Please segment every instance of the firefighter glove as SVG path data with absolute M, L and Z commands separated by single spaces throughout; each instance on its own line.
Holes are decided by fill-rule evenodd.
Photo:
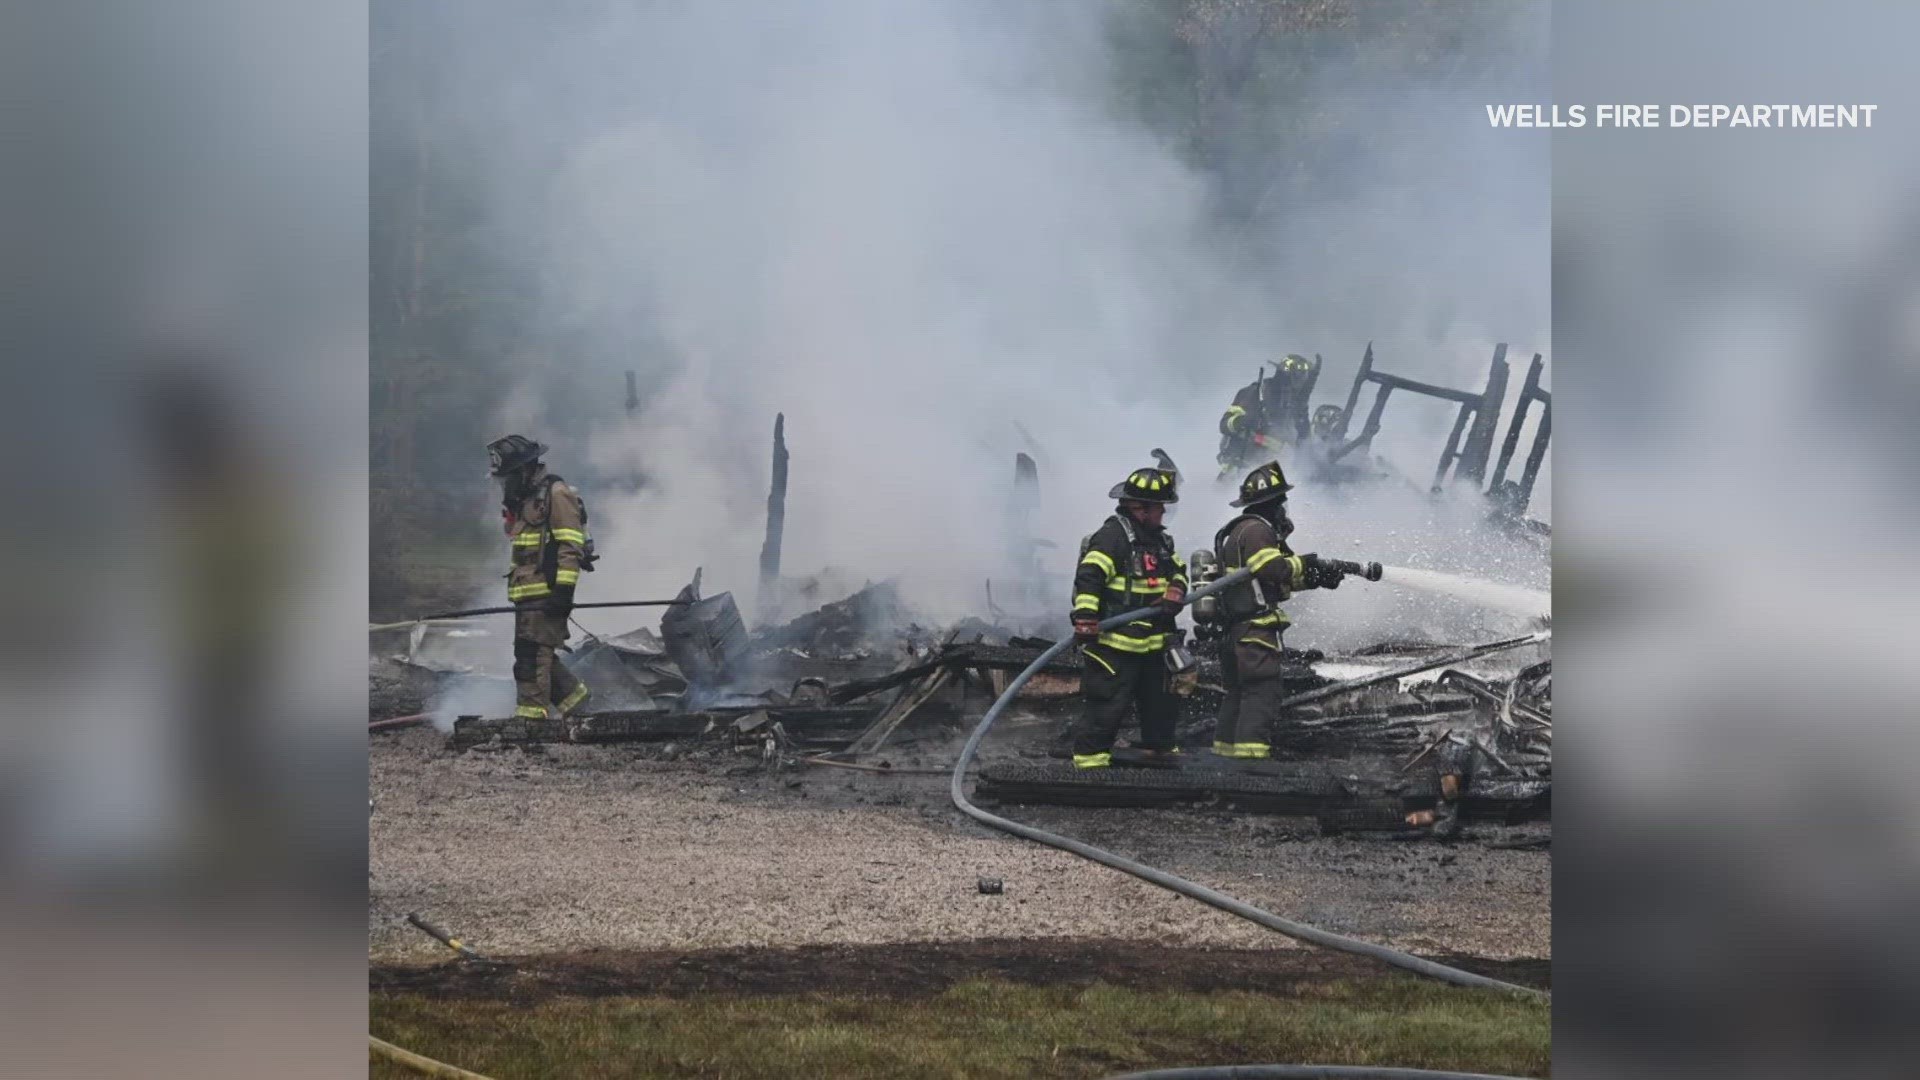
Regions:
M 1073 619 L 1074 636 L 1078 639 L 1085 641 L 1097 638 L 1099 634 L 1099 619 L 1091 617 L 1082 617 Z
M 1176 585 L 1168 589 L 1163 596 L 1154 606 L 1162 614 L 1170 616 L 1177 615 L 1183 605 L 1185 594 L 1183 589 Z
M 1305 556 L 1306 563 L 1306 584 L 1310 587 L 1316 587 L 1326 589 L 1337 589 L 1344 577 L 1344 572 L 1331 560 L 1323 559 L 1316 555 Z

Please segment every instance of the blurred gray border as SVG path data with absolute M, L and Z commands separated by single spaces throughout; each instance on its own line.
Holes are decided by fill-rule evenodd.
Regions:
M 1920 231 L 1915 228 L 1914 50 L 1920 7 L 1890 3 L 1670 3 L 1564 0 L 1552 12 L 1556 103 L 1878 104 L 1872 130 L 1560 130 L 1553 138 L 1556 475 L 1557 692 L 1569 723 L 1558 745 L 1555 908 L 1555 1076 L 1884 1076 L 1920 1074 L 1907 1007 L 1916 995 L 1915 929 L 1914 665 L 1908 657 L 1920 582 L 1910 567 L 1916 501 L 1914 407 L 1920 400 Z
M 365 722 L 367 17 L 364 4 L 283 0 L 11 4 L 1 16 L 0 250 L 11 264 L 0 302 L 0 395 L 7 403 L 8 652 L 0 693 L 0 925 L 5 932 L 0 1040 L 21 1076 L 342 1076 L 365 1070 Z

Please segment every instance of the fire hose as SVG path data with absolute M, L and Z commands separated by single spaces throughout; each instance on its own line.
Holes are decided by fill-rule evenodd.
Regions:
M 490 1080 L 483 1075 L 441 1062 L 407 1050 L 373 1036 L 369 1035 L 369 1047 L 371 1051 L 402 1066 L 424 1075 L 451 1080 Z
M 458 619 L 481 615 L 514 613 L 521 609 L 514 605 L 505 605 L 467 609 L 433 614 L 396 622 L 377 624 L 370 624 L 370 631 L 381 631 L 416 625 L 422 623 Z M 682 606 L 690 605 L 693 601 L 681 599 L 666 600 L 645 600 L 579 603 L 571 605 L 571 610 L 610 608 Z
M 1449 1072 L 1443 1068 L 1392 1068 L 1379 1065 L 1200 1065 L 1186 1068 L 1161 1068 L 1112 1076 L 1107 1080 L 1520 1080 L 1514 1076 L 1499 1076 L 1490 1072 Z
M 951 774 L 950 792 L 953 803 L 964 813 L 990 827 L 1095 861 L 1256 923 L 1300 941 L 1368 957 L 1418 974 L 1459 985 L 1498 989 L 1542 1000 L 1550 1000 L 1548 993 L 1430 961 L 1399 950 L 1334 933 L 1269 913 L 1218 891 L 1091 845 L 993 814 L 969 802 L 963 787 L 965 773 L 985 736 L 1028 680 L 1073 643 L 1071 636 L 1053 644 L 1014 678 L 988 709 L 962 749 Z M 1253 571 L 1241 567 L 1189 593 L 1186 603 L 1246 579 Z M 1142 608 L 1100 622 L 1103 631 L 1157 614 L 1154 608 Z M 1510 647 L 1529 639 L 1516 639 L 1504 646 Z M 1209 1073 L 1196 1075 L 1225 1076 L 1229 1073 Z

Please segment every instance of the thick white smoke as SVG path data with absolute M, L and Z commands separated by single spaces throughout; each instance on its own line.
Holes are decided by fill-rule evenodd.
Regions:
M 595 597 L 668 595 L 702 564 L 708 593 L 730 588 L 749 610 L 764 518 L 773 416 L 784 411 L 792 460 L 783 569 L 794 577 L 832 566 L 846 582 L 899 575 L 914 604 L 939 616 L 980 610 L 985 579 L 1010 577 L 999 529 L 1017 452 L 1037 442 L 1043 505 L 1034 520 L 1068 573 L 1074 546 L 1108 511 L 1107 488 L 1164 446 L 1195 482 L 1171 524 L 1184 550 L 1203 544 L 1231 512 L 1210 480 L 1219 411 L 1264 360 L 1292 350 L 1327 355 L 1317 401 L 1340 401 L 1368 337 L 1381 336 L 1381 368 L 1477 390 L 1495 337 L 1546 339 L 1545 154 L 1448 139 L 1472 115 L 1463 96 L 1397 91 L 1383 98 L 1387 137 L 1351 147 L 1351 206 L 1269 214 L 1286 236 L 1222 238 L 1211 216 L 1213 184 L 1115 103 L 1105 7 L 849 1 L 808 5 L 606 5 L 553 26 L 502 20 L 499 35 L 521 35 L 486 119 L 513 202 L 494 211 L 517 225 L 550 288 L 538 317 L 558 341 L 598 343 L 535 365 L 498 419 L 505 431 L 552 417 L 540 390 L 563 367 L 616 395 L 629 368 L 651 389 L 638 416 L 549 431 L 556 468 L 645 476 L 632 494 L 588 493 L 606 562 L 588 582 Z M 1399 394 L 1379 446 L 1424 484 L 1453 415 Z M 632 626 L 637 615 L 582 616 L 596 630 Z M 1541 17 L 1522 11 L 1498 32 L 1525 35 Z M 495 14 L 463 16 L 469 42 Z M 1515 348 L 1515 392 L 1531 352 Z

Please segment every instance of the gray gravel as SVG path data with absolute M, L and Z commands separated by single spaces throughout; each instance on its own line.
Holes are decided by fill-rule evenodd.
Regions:
M 596 948 L 658 949 L 1016 938 L 1123 938 L 1186 946 L 1295 948 L 1289 939 L 1070 855 L 983 830 L 947 807 L 940 778 L 879 777 L 828 769 L 747 772 L 750 757 L 662 759 L 658 748 L 554 746 L 545 753 L 447 751 L 434 731 L 419 729 L 374 737 L 370 755 L 370 953 L 378 961 L 444 957 L 446 950 L 401 921 L 416 910 L 487 952 L 517 954 Z M 1312 836 L 1311 824 L 1197 812 L 1019 807 L 1008 814 L 1135 855 L 1290 917 L 1415 951 L 1507 958 L 1550 955 L 1548 852 Z M 1004 895 L 981 895 L 975 884 L 982 875 L 1003 880 Z

